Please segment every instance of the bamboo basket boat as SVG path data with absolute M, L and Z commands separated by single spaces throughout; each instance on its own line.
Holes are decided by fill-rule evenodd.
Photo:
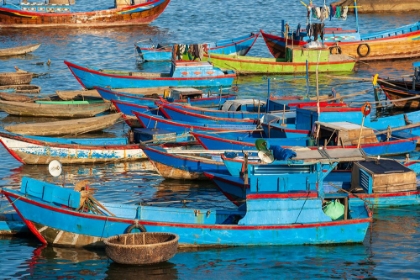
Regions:
M 141 232 L 139 233 L 130 233 L 112 236 L 104 240 L 106 253 L 108 257 L 116 263 L 136 265 L 145 264 L 151 264 L 163 262 L 168 260 L 176 254 L 178 245 L 179 236 L 175 234 L 162 232 Z
M 29 84 L 31 83 L 33 77 L 33 73 L 23 73 L 7 72 L 3 72 L 5 73 L 0 73 L 0 86 L 16 85 Z

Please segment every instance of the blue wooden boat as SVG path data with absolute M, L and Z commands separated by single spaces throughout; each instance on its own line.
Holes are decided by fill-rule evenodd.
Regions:
M 266 102 L 258 99 L 232 99 L 230 100 L 226 100 L 222 105 L 220 109 L 202 108 L 204 107 L 194 106 L 194 104 L 165 103 L 165 107 L 175 107 L 184 111 L 203 115 L 210 116 L 225 118 L 229 118 L 244 119 L 248 118 L 251 119 L 260 118 L 266 111 Z
M 212 116 L 205 115 L 198 113 L 193 112 L 185 111 L 183 109 L 176 106 L 171 106 L 167 103 L 163 102 L 159 104 L 159 110 L 163 116 L 169 119 L 176 121 L 191 122 L 195 123 L 210 124 L 221 124 L 236 125 L 234 124 L 241 125 L 256 125 L 259 123 L 259 119 L 252 119 L 246 118 L 242 119 L 236 118 L 227 118 Z
M 270 122 L 274 118 L 265 117 L 262 125 L 266 133 L 272 137 L 290 137 L 291 133 L 296 137 L 300 137 L 309 135 L 313 128 L 314 122 L 318 121 L 323 122 L 328 122 L 347 121 L 356 124 L 361 124 L 362 122 L 363 115 L 360 108 L 348 108 L 344 107 L 338 108 L 320 108 L 320 114 L 318 114 L 316 107 L 296 108 L 296 125 L 292 125 L 282 126 L 281 123 L 277 123 L 274 121 Z M 378 131 L 391 133 L 394 132 L 406 132 L 416 136 L 420 136 L 420 114 L 416 111 L 386 116 L 376 116 L 372 114 L 366 117 L 364 122 L 364 126 Z
M 137 118 L 133 113 L 132 111 L 135 111 L 145 113 L 150 112 L 154 114 L 160 114 L 160 110 L 157 108 L 159 107 L 141 105 L 135 104 L 131 102 L 128 102 L 119 100 L 111 99 L 111 102 L 118 112 L 119 112 L 123 113 L 122 117 L 127 125 L 132 128 L 144 127 L 140 124 L 140 123 Z
M 192 130 L 197 131 L 216 131 L 239 130 L 251 130 L 256 128 L 256 125 L 249 124 L 249 125 L 218 124 L 208 124 L 189 122 L 185 122 L 169 120 L 159 116 L 133 111 L 134 115 L 136 116 L 143 127 L 148 128 L 157 128 L 175 132 L 178 134 L 183 134 L 187 133 Z
M 208 62 L 177 62 L 173 61 L 170 72 L 165 73 L 137 72 L 97 69 L 88 68 L 66 61 L 64 61 L 79 83 L 86 89 L 91 89 L 97 86 L 107 88 L 143 88 L 172 86 L 175 87 L 227 87 L 231 87 L 236 76 L 235 72 L 230 70 L 222 71 L 221 69 L 214 67 Z
M 199 131 L 201 132 L 193 131 L 189 132 L 205 149 L 210 150 L 220 150 L 218 149 L 236 150 L 240 151 L 242 150 L 251 151 L 255 151 L 255 142 L 257 139 L 266 138 L 270 145 L 285 146 L 299 146 L 306 147 L 310 143 L 311 137 L 291 138 L 267 138 L 265 132 L 261 130 L 250 130 L 248 131 L 234 131 L 218 133 L 217 131 L 211 132 Z
M 25 235 L 30 235 L 31 233 L 28 228 L 24 223 L 17 213 L 11 208 L 7 201 L 0 201 L 0 236 Z
M 195 180 L 202 180 L 207 178 L 204 174 L 204 172 L 215 172 L 225 174 L 229 174 L 224 163 L 220 159 L 220 155 L 213 155 L 203 150 L 201 154 L 199 150 L 192 151 L 193 153 L 184 154 L 176 153 L 180 151 L 175 150 L 173 154 L 171 151 L 158 146 L 148 146 L 142 145 L 141 147 L 148 158 L 160 175 L 166 179 Z
M 260 118 L 264 115 L 273 111 L 277 111 L 281 112 L 286 111 L 281 117 L 286 119 L 288 123 L 295 123 L 294 119 L 295 115 L 294 109 L 297 107 L 301 108 L 306 107 L 312 107 L 317 105 L 317 102 L 305 100 L 300 100 L 280 99 L 265 101 L 258 99 L 251 99 L 242 99 L 226 100 L 219 110 L 212 109 L 208 109 L 196 106 L 191 101 L 190 104 L 169 103 L 165 103 L 165 108 L 171 108 L 175 107 L 184 111 L 203 115 L 223 118 L 254 119 Z M 348 106 L 344 103 L 330 102 L 319 102 L 319 106 L 324 107 L 341 107 Z
M 103 246 L 103 240 L 108 237 L 124 233 L 129 229 L 135 228 L 152 232 L 169 232 L 179 235 L 179 244 L 183 247 L 209 247 L 232 246 L 324 244 L 357 243 L 363 242 L 368 228 L 372 220 L 372 213 L 366 205 L 347 204 L 342 218 L 325 214 L 322 208 L 324 200 L 335 200 L 335 196 L 328 197 L 317 188 L 318 174 L 322 173 L 319 164 L 313 164 L 314 172 L 306 176 L 310 180 L 300 180 L 301 184 L 296 184 L 283 189 L 270 188 L 263 192 L 253 183 L 247 196 L 246 205 L 231 210 L 225 209 L 190 208 L 185 205 L 178 207 L 162 207 L 145 204 L 100 203 L 99 211 L 94 211 L 83 204 L 81 193 L 71 188 L 63 187 L 26 177 L 22 179 L 20 191 L 4 188 L 2 192 L 19 214 L 31 231 L 42 243 L 74 247 Z
M 236 37 L 231 39 L 224 39 L 209 43 L 195 44 L 203 48 L 203 52 L 206 57 L 214 53 L 219 54 L 225 54 L 229 55 L 233 54 L 242 55 L 246 55 L 252 47 L 259 36 L 259 32 Z M 194 45 L 193 43 L 188 46 L 184 44 L 185 50 L 182 54 L 179 50 L 179 44 L 169 43 L 160 43 L 156 45 L 145 44 L 137 42 L 135 46 L 141 62 L 154 61 L 172 61 L 174 51 L 178 53 L 181 59 L 193 60 L 193 55 L 189 52 L 188 47 Z M 174 49 L 174 45 L 178 45 L 176 49 Z
M 138 144 L 129 144 L 128 139 L 120 138 L 114 140 L 110 139 L 97 138 L 91 139 L 68 139 L 48 137 L 27 137 L 15 134 L 0 132 L 0 141 L 6 149 L 15 159 L 24 164 L 48 164 L 53 160 L 58 160 L 64 164 L 73 164 L 96 163 L 133 161 L 148 158 L 138 146 Z
M 169 102 L 184 103 L 189 103 L 196 106 L 207 107 L 218 107 L 222 105 L 226 100 L 233 100 L 236 98 L 236 94 L 218 94 L 210 95 L 205 97 L 202 91 L 197 89 L 191 88 L 174 88 L 170 90 L 164 98 L 157 96 L 150 97 L 140 96 L 138 94 L 134 94 L 130 93 L 113 90 L 107 88 L 99 87 L 95 87 L 95 88 L 104 100 L 120 100 L 128 102 L 135 104 L 143 105 L 151 107 L 156 107 L 156 102 L 165 100 Z
M 326 176 L 322 185 L 325 193 L 333 193 L 348 192 L 352 193 L 349 198 L 357 203 L 368 202 L 371 207 L 377 208 L 403 206 L 420 204 L 420 187 L 416 182 L 416 172 L 409 167 L 415 163 L 401 163 L 398 161 L 390 159 L 382 159 L 380 160 L 369 160 L 356 162 L 350 170 L 339 170 L 333 171 Z M 230 158 L 222 155 L 222 158 L 227 168 L 234 175 L 218 174 L 205 174 L 211 178 L 228 198 L 234 203 L 240 205 L 244 200 L 250 185 L 244 182 L 244 178 L 236 176 L 237 173 L 244 169 L 244 159 L 240 157 Z M 283 177 L 290 173 L 295 173 L 302 172 L 293 164 L 299 160 L 292 159 L 287 166 L 284 164 L 283 169 L 279 169 L 278 180 L 281 181 Z M 264 163 L 257 163 L 253 162 L 254 165 L 268 165 Z M 272 164 L 276 164 L 275 160 Z
M 266 139 L 272 146 L 302 146 L 314 149 L 323 146 L 332 149 L 339 147 L 352 149 L 357 148 L 360 134 L 360 126 L 347 122 L 332 122 L 326 123 L 317 122 L 320 133 L 316 139 L 316 132 L 306 137 L 281 138 L 275 137 L 268 137 L 267 133 L 251 131 L 247 132 L 212 133 L 200 132 L 190 132 L 199 143 L 208 150 L 217 149 L 248 150 L 255 150 L 254 144 L 257 139 L 262 138 Z M 418 136 L 402 132 L 384 133 L 376 134 L 372 129 L 364 128 L 362 133 L 363 137 L 360 138 L 360 147 L 368 156 L 388 155 L 392 155 L 409 153 L 415 150 L 418 140 Z

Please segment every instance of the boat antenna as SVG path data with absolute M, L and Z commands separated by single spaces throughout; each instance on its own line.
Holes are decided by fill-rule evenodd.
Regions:
M 354 6 L 356 25 L 356 32 L 359 33 L 359 29 L 358 16 L 357 1 L 358 0 L 354 0 Z
M 268 113 L 268 110 L 270 109 L 268 109 L 270 101 L 270 78 L 268 78 L 267 81 L 267 100 L 266 109 L 266 113 Z

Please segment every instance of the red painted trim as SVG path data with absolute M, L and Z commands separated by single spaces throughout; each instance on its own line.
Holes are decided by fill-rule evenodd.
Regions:
M 362 193 L 355 195 L 350 195 L 350 198 L 359 198 L 357 197 L 364 198 L 378 198 L 395 197 L 412 196 L 416 195 L 418 196 L 420 195 L 420 191 L 419 189 L 416 191 L 399 192 L 391 193 L 382 193 L 366 194 Z
M 1 144 L 4 146 L 4 147 L 12 156 L 13 157 L 20 162 L 24 164 L 26 163 L 12 150 L 7 147 L 4 142 L 0 139 Z
M 15 205 L 14 201 L 12 201 L 11 197 L 9 197 L 6 193 L 5 195 L 6 197 L 19 216 L 26 225 L 31 232 L 36 236 L 41 243 L 46 244 L 48 243 L 42 235 L 41 235 L 32 222 L 24 218 L 23 216 Z M 19 197 L 14 195 L 10 195 L 17 198 L 15 199 L 19 199 Z
M 23 136 L 19 135 L 13 135 L 5 133 L 0 132 L 0 136 L 5 138 L 9 138 L 14 140 L 28 143 L 41 146 L 46 146 L 56 148 L 76 149 L 79 150 L 132 150 L 139 149 L 138 144 L 116 145 L 107 145 L 99 146 L 91 145 L 71 144 L 67 144 L 53 143 L 41 141 L 34 139 L 27 138 Z M 2 142 L 6 149 L 10 150 L 6 145 Z M 22 161 L 17 158 L 21 163 Z M 17 155 L 13 157 L 16 158 Z M 10 153 L 12 154 L 13 150 Z
M 318 198 L 318 193 L 316 192 L 311 192 L 313 191 L 309 192 L 291 193 L 278 194 L 276 193 L 268 194 L 248 194 L 247 196 L 247 200 L 258 199 L 271 199 L 276 198 L 274 199 L 282 198 L 280 199 L 295 198 Z

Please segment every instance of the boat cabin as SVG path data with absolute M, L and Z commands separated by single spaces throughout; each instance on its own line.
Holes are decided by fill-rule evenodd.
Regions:
M 238 99 L 234 100 L 226 100 L 221 109 L 223 111 L 230 111 L 234 112 L 238 111 L 245 112 L 265 112 L 266 110 L 266 102 L 262 100 L 258 99 Z
M 360 140 L 360 144 L 378 143 L 379 141 L 375 134 L 373 129 L 364 127 L 361 131 L 361 125 L 342 121 L 344 122 L 316 122 L 315 127 L 313 131 L 313 135 L 314 139 L 318 139 L 318 143 L 326 145 L 343 146 L 341 147 L 358 145 Z
M 174 88 L 172 89 L 171 90 L 171 94 L 170 98 L 171 98 L 174 100 L 178 100 L 187 101 L 193 99 L 198 99 L 203 98 L 203 91 L 195 88 Z
M 172 64 L 170 74 L 171 77 L 188 78 L 206 77 L 213 76 L 223 76 L 227 73 L 232 74 L 236 73 L 232 70 L 223 71 L 219 68 L 213 66 L 210 62 L 206 61 L 172 61 Z

